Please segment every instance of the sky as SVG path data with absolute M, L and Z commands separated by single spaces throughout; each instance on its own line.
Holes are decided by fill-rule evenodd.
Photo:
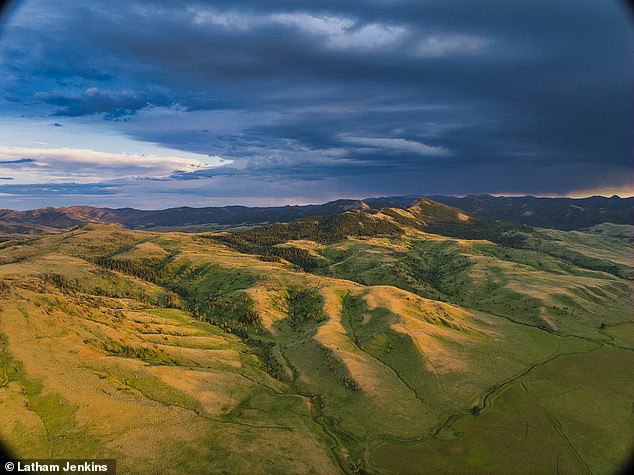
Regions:
M 480 193 L 547 196 L 634 195 L 634 180 L 632 135 L 634 18 L 619 1 L 573 0 L 350 0 L 138 1 L 26 0 L 12 4 L 2 21 L 0 36 L 0 208 L 26 209 L 47 206 L 87 205 L 152 209 L 181 206 L 305 204 L 340 198 L 419 194 L 463 195 Z

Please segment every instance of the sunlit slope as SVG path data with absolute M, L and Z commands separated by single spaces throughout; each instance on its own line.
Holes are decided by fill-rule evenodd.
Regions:
M 152 301 L 164 292 L 150 284 L 108 272 L 103 278 L 101 270 L 68 258 L 67 263 L 47 259 L 22 262 L 19 275 L 11 266 L 3 267 L 0 324 L 2 338 L 0 404 L 0 432 L 2 439 L 21 457 L 115 457 L 124 473 L 146 473 L 219 472 L 229 464 L 246 472 L 256 470 L 331 473 L 337 471 L 328 453 L 328 442 L 318 429 L 310 405 L 311 398 L 287 393 L 287 387 L 264 372 L 257 356 L 239 338 L 193 318 L 182 310 L 158 307 Z M 50 274 L 51 266 L 56 270 L 69 269 L 67 282 Z M 80 290 L 84 283 L 91 289 L 92 295 Z
M 3 355 L 8 380 L 0 391 L 3 404 L 13 404 L 1 436 L 17 448 L 31 436 L 34 456 L 52 450 L 56 455 L 115 454 L 125 463 L 159 454 L 160 464 L 181 468 L 205 459 L 202 471 L 214 472 L 230 464 L 247 471 L 260 461 L 272 471 L 317 472 L 380 470 L 411 472 L 411 466 L 397 464 L 399 451 L 423 440 L 441 440 L 456 420 L 496 418 L 496 401 L 529 377 L 563 357 L 600 349 L 634 364 L 630 300 L 631 282 L 625 278 L 627 241 L 615 239 L 598 255 L 589 255 L 589 244 L 574 251 L 594 260 L 571 262 L 566 253 L 575 241 L 565 233 L 548 240 L 557 249 L 539 250 L 543 240 L 531 231 L 524 247 L 426 233 L 423 215 L 401 210 L 415 225 L 384 213 L 347 213 L 341 218 L 328 218 L 327 229 L 318 217 L 305 224 L 259 228 L 237 240 L 228 235 L 159 234 L 124 230 L 115 226 L 93 225 L 64 234 L 2 244 L 0 255 Z M 600 434 L 599 439 L 613 448 L 609 458 L 598 462 L 596 472 L 623 459 L 631 442 L 623 429 L 616 434 Z M 585 465 L 593 463 L 583 449 L 589 436 L 583 434 L 560 450 L 543 454 L 544 465 L 574 449 Z M 634 395 L 625 385 L 619 401 L 605 410 L 627 427 L 633 417 L 621 409 Z M 50 396 L 69 414 L 61 423 L 46 421 L 59 410 L 34 401 Z M 488 426 L 475 426 L 458 438 L 467 446 L 486 431 Z M 75 438 L 51 436 L 47 422 L 78 433 Z M 470 219 L 456 215 L 452 234 L 462 233 Z M 508 244 L 523 230 L 499 228 Z M 579 404 L 582 412 L 595 392 L 591 384 Z M 535 386 L 536 398 L 553 388 L 547 383 Z M 483 471 L 494 471 L 494 458 L 483 458 Z M 595 269 L 601 262 L 618 265 L 609 272 Z M 540 446 L 530 445 L 527 453 L 540 453 Z M 555 424 L 550 418 L 543 431 L 552 431 Z M 21 428 L 22 421 L 31 420 L 32 429 Z M 136 410 L 148 417 L 129 417 Z M 147 450 L 132 442 L 139 437 Z
M 317 251 L 322 258 L 317 273 L 354 280 L 365 285 L 390 284 L 426 297 L 454 303 L 467 308 L 480 310 L 562 335 L 581 335 L 603 339 L 602 327 L 630 319 L 632 304 L 632 244 L 628 240 L 575 231 L 533 230 L 529 233 L 519 233 L 523 240 L 512 247 L 484 240 L 453 239 L 409 228 L 398 240 L 381 237 L 355 237 L 335 244 L 318 246 Z M 391 210 L 409 218 L 413 217 L 406 210 Z

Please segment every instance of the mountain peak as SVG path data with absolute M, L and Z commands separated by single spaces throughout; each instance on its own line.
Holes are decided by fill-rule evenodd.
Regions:
M 426 222 L 447 221 L 457 221 L 464 222 L 468 221 L 472 218 L 460 209 L 449 206 L 432 200 L 428 198 L 421 198 L 408 208 L 409 212 Z

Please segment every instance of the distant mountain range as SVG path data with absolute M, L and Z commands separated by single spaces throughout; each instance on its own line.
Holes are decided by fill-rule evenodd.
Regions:
M 422 195 L 409 195 L 358 200 L 341 199 L 322 204 L 297 206 L 261 207 L 231 206 L 195 208 L 182 207 L 159 210 L 139 210 L 131 208 L 114 209 L 79 206 L 54 208 L 50 207 L 26 211 L 0 210 L 0 232 L 7 234 L 30 233 L 36 234 L 66 230 L 88 223 L 116 223 L 134 229 L 181 229 L 185 231 L 193 231 L 224 227 L 293 221 L 313 216 L 339 214 L 347 211 L 360 210 L 376 212 L 384 208 L 408 208 L 419 199 Z M 489 195 L 471 195 L 464 197 L 440 196 L 428 196 L 431 200 L 457 208 L 477 217 L 514 222 L 534 226 L 567 230 L 588 228 L 599 223 L 634 224 L 634 197 L 622 198 L 615 196 L 608 198 L 597 196 L 582 199 L 562 198 L 510 197 L 497 197 Z
M 538 198 L 530 196 L 518 197 L 497 197 L 489 195 L 470 195 L 462 198 L 443 196 L 429 196 L 432 200 L 458 208 L 470 214 L 481 217 L 499 220 L 512 221 L 532 226 L 567 230 L 582 229 L 606 222 L 617 224 L 634 224 L 634 197 L 624 198 L 613 196 L 609 198 L 598 196 L 578 199 L 566 198 Z
M 65 230 L 88 223 L 120 224 L 133 229 L 146 229 L 207 226 L 220 227 L 258 224 L 291 221 L 317 215 L 332 215 L 354 210 L 369 209 L 368 205 L 359 200 L 336 200 L 325 204 L 298 206 L 260 207 L 233 206 L 196 208 L 182 207 L 159 210 L 141 210 L 130 208 L 115 209 L 78 206 L 54 208 L 50 207 L 26 211 L 0 210 L 0 232 L 9 233 L 38 233 Z

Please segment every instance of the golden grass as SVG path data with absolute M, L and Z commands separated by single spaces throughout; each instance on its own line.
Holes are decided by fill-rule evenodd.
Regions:
M 246 348 L 234 336 L 222 337 L 216 332 L 205 332 L 203 326 L 181 312 L 176 318 L 161 317 L 148 310 L 127 310 L 129 302 L 115 312 L 107 307 L 82 311 L 81 298 L 55 293 L 43 293 L 16 288 L 1 298 L 0 333 L 8 335 L 7 354 L 22 367 L 27 380 L 41 385 L 41 393 L 34 394 L 32 398 L 54 398 L 73 418 L 54 421 L 74 433 L 85 433 L 84 439 L 91 442 L 88 455 L 117 458 L 121 469 L 134 471 L 133 467 L 146 467 L 141 473 L 156 473 L 157 467 L 174 467 L 165 473 L 175 473 L 179 471 L 173 464 L 182 459 L 182 446 L 198 447 L 199 456 L 223 466 L 207 445 L 210 431 L 219 429 L 229 423 L 213 420 L 228 414 L 262 384 L 268 385 L 272 380 L 254 368 L 242 375 Z M 45 425 L 49 415 L 38 413 L 24 395 L 24 382 L 10 380 L 0 388 L 0 400 L 2 404 L 0 436 L 22 457 L 75 456 L 84 452 L 79 446 L 67 447 L 50 440 L 50 428 Z M 306 421 L 291 422 L 290 431 L 274 431 L 254 425 L 251 429 L 253 440 L 265 445 L 279 443 L 267 439 L 271 437 L 289 444 L 288 453 L 299 457 L 298 447 L 311 450 L 310 463 L 302 464 L 300 472 L 332 473 L 332 466 L 321 441 L 311 434 Z M 151 350 L 169 362 L 157 365 L 137 358 L 107 353 L 99 344 L 110 341 L 132 348 Z M 259 453 L 244 454 L 243 465 L 252 467 L 277 455 L 264 449 Z M 231 452 L 241 450 L 220 439 L 216 444 Z

